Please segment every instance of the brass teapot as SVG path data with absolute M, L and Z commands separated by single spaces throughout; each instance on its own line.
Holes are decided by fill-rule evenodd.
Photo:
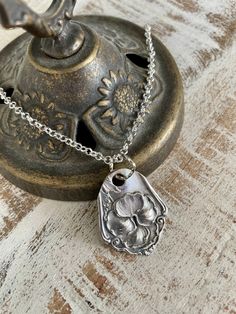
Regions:
M 35 118 L 57 131 L 107 155 L 111 155 L 118 151 L 122 145 L 128 128 L 136 117 L 138 100 L 142 95 L 148 64 L 144 30 L 131 22 L 110 16 L 72 16 L 76 0 L 54 0 L 45 14 L 39 15 L 32 11 L 22 0 L 0 0 L 0 21 L 5 28 L 22 27 L 27 31 L 11 43 L 0 52 L 0 84 L 14 100 Z M 109 170 L 106 165 L 80 153 L 28 125 L 11 111 L 2 103 L 0 103 L 0 172 L 10 181 L 33 194 L 58 200 L 89 200 L 95 198 L 101 184 Z M 154 37 L 157 69 L 155 79 L 150 113 L 139 131 L 129 153 L 142 173 L 148 175 L 162 163 L 172 149 L 179 135 L 183 119 L 183 91 L 181 78 L 177 67 L 171 55 L 161 42 Z

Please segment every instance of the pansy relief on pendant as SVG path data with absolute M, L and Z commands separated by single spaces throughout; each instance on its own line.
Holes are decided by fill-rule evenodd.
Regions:
M 149 240 L 152 242 L 156 242 L 157 235 L 156 231 L 157 227 L 155 223 L 157 216 L 157 212 L 154 207 L 154 202 L 146 195 L 137 192 L 132 194 L 128 193 L 126 194 L 115 202 L 112 209 L 107 216 L 107 227 L 110 232 L 118 239 L 124 243 L 128 248 L 138 248 L 147 245 Z
M 114 182 L 114 178 L 117 174 L 126 176 L 130 170 L 126 169 L 122 169 L 112 173 L 106 179 L 100 191 L 98 199 L 101 232 L 104 240 L 112 245 L 116 249 L 120 251 L 125 251 L 134 254 L 140 254 L 147 255 L 151 253 L 158 241 L 161 232 L 163 228 L 167 208 L 161 199 L 153 189 L 143 175 L 135 171 L 130 178 L 126 179 L 121 186 L 116 186 Z

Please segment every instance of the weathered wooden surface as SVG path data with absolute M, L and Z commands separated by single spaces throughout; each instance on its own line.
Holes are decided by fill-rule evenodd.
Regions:
M 107 0 L 87 1 L 80 1 L 76 11 L 82 13 L 106 13 L 126 18 L 142 25 L 147 22 L 154 24 L 154 33 L 160 37 L 175 57 L 183 76 L 186 93 L 186 107 L 185 122 L 181 137 L 175 149 L 166 161 L 149 179 L 169 205 L 169 217 L 166 230 L 159 246 L 155 253 L 149 257 L 135 257 L 117 253 L 105 246 L 99 238 L 97 212 L 95 202 L 79 203 L 64 203 L 36 198 L 20 190 L 1 178 L 0 197 L 0 313 L 34 314 L 49 313 L 65 314 L 72 313 L 203 313 L 236 313 L 236 212 L 236 194 L 235 190 L 236 164 L 236 34 L 236 0 L 170 0 L 166 1 L 156 0 L 145 1 L 141 0 Z M 7 32 L 0 30 L 0 48 L 20 33 L 20 30 Z M 38 10 L 46 7 L 50 2 L 33 0 L 28 2 Z

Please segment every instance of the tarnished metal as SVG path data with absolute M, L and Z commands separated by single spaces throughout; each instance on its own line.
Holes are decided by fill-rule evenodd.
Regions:
M 50 127 L 41 121 L 33 117 L 30 113 L 25 111 L 23 107 L 19 105 L 9 97 L 2 87 L 0 87 L 0 97 L 8 107 L 9 109 L 13 110 L 14 114 L 18 116 L 23 120 L 29 124 L 32 128 L 37 129 L 41 133 L 47 134 L 50 138 L 55 139 L 82 153 L 106 164 L 111 168 L 113 164 L 122 162 L 128 158 L 129 148 L 131 146 L 139 128 L 144 122 L 145 117 L 148 113 L 150 107 L 153 101 L 151 101 L 155 71 L 155 52 L 152 40 L 151 31 L 151 27 L 146 24 L 145 35 L 147 44 L 147 48 L 149 56 L 148 72 L 145 83 L 143 88 L 144 92 L 141 100 L 137 99 L 137 114 L 131 126 L 127 131 L 125 135 L 123 144 L 119 152 L 113 155 L 103 155 L 102 153 L 82 144 L 71 138 L 63 134 L 59 131 Z
M 0 0 L 0 15 L 3 26 L 7 28 L 20 27 L 24 29 L 33 35 L 41 38 L 41 49 L 49 56 L 56 58 L 63 58 L 68 57 L 76 53 L 82 46 L 84 39 L 84 33 L 80 25 L 76 20 L 72 21 L 73 10 L 77 0 L 53 0 L 51 5 L 45 14 L 40 16 L 33 11 L 21 0 Z
M 147 53 L 143 29 L 127 21 L 111 17 L 95 16 L 80 16 L 72 18 L 72 24 L 80 25 L 84 39 L 78 51 L 67 58 L 50 57 L 42 49 L 44 39 L 26 33 L 7 46 L 0 54 L 0 84 L 14 100 L 35 118 L 54 129 L 107 155 L 112 155 L 121 148 L 126 133 L 137 113 L 136 104 L 141 95 L 147 69 Z M 65 200 L 78 200 L 95 198 L 100 185 L 107 173 L 107 167 L 75 151 L 32 128 L 9 111 L 5 106 L 0 104 L 0 171 L 10 180 L 17 185 L 33 193 L 46 197 Z M 130 152 L 138 167 L 145 174 L 149 174 L 164 160 L 173 147 L 181 128 L 183 117 L 183 93 L 180 75 L 173 59 L 162 44 L 154 37 L 154 44 L 156 52 L 157 75 L 155 77 L 155 90 L 152 96 L 152 105 L 148 116 L 138 133 Z M 55 3 L 59 1 L 54 1 L 52 7 L 56 8 Z

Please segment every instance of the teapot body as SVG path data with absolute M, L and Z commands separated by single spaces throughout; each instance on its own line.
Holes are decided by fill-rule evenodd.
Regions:
M 120 149 L 126 137 L 128 128 L 132 125 L 138 111 L 138 101 L 142 96 L 147 70 L 147 52 L 143 29 L 132 23 L 117 18 L 98 16 L 80 16 L 73 19 L 79 22 L 85 38 L 82 46 L 77 52 L 67 58 L 52 58 L 41 49 L 42 41 L 38 38 L 26 33 L 15 40 L 0 53 L 0 84 L 15 101 L 40 122 L 80 142 L 84 145 L 108 155 L 112 155 Z M 15 184 L 32 193 L 45 197 L 64 200 L 86 200 L 95 198 L 100 186 L 108 171 L 108 166 L 80 153 L 35 129 L 19 118 L 4 105 L 0 103 L 0 169 L 2 174 Z M 181 79 L 177 66 L 168 51 L 158 39 L 153 38 L 156 54 L 157 73 L 155 77 L 151 109 L 131 148 L 130 153 L 140 170 L 147 175 L 156 169 L 168 155 L 178 138 L 183 119 L 183 91 Z

